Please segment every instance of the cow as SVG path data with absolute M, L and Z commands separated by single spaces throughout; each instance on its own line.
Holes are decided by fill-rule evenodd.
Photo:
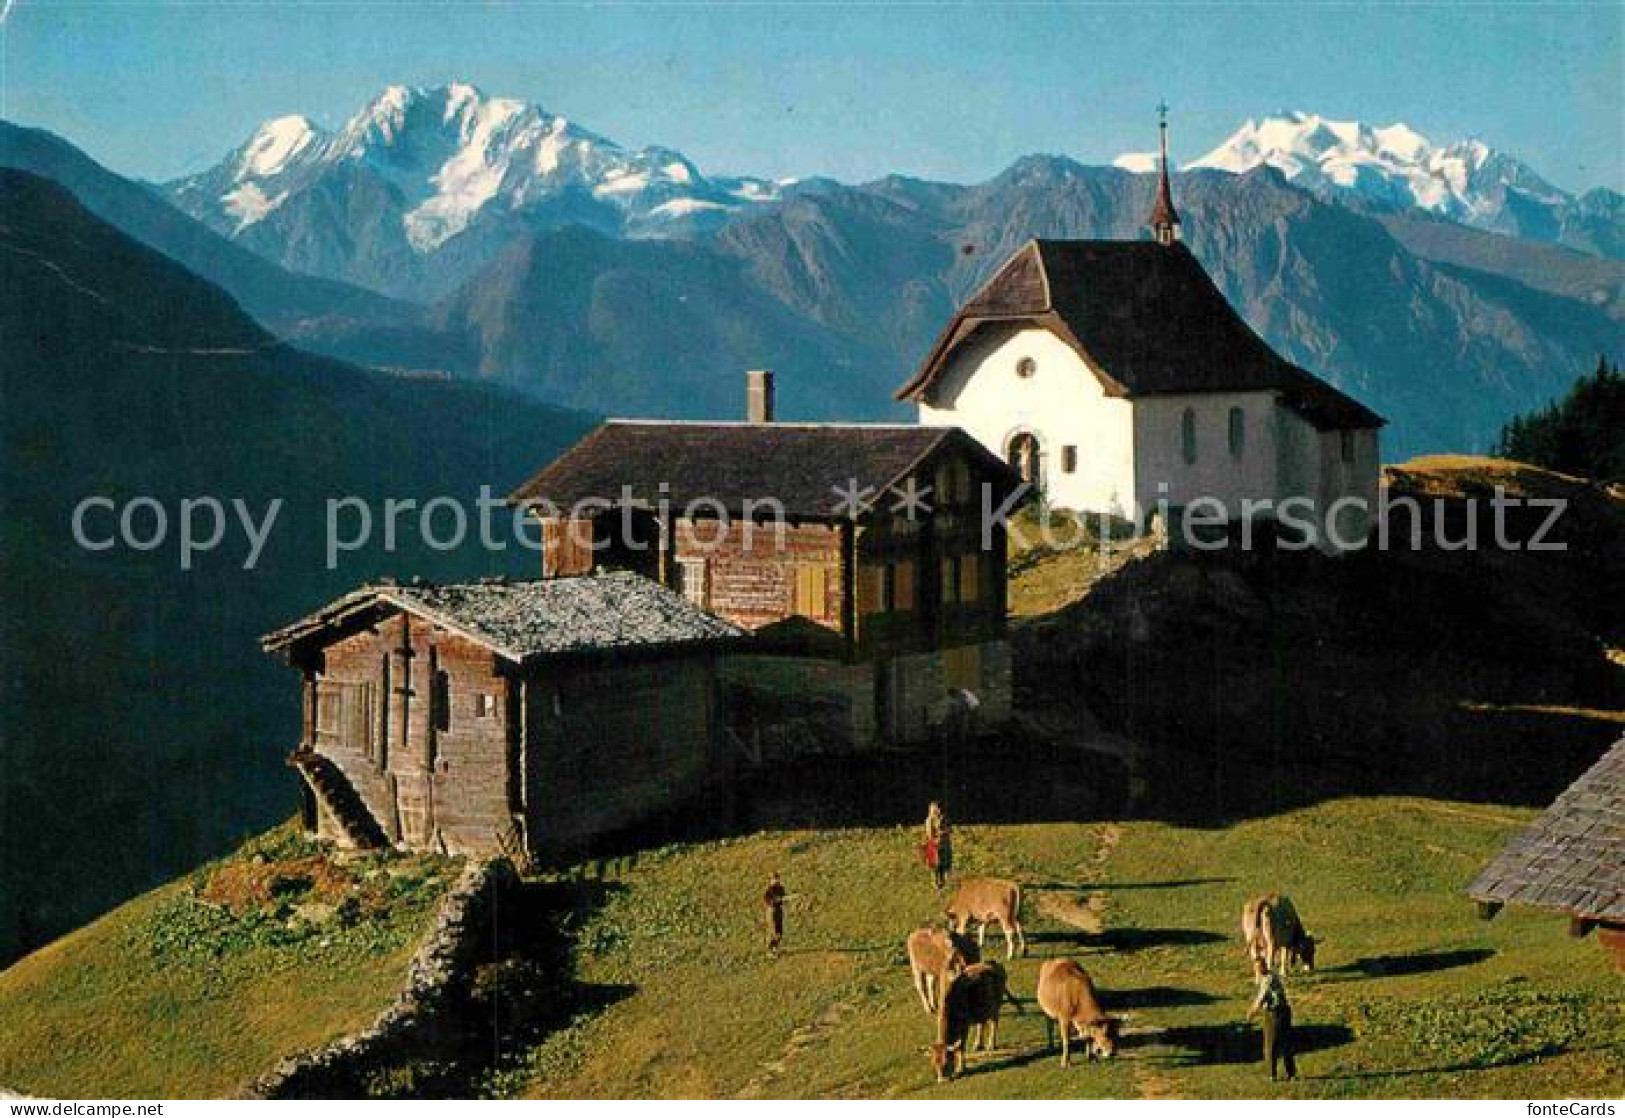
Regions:
M 996 960 L 967 966 L 963 971 L 948 977 L 937 1008 L 937 1040 L 929 1050 L 938 1083 L 964 1072 L 967 1047 L 975 1047 L 987 1052 L 996 1047 L 999 1017 L 1003 1001 L 1009 998 L 1006 971 Z
M 1253 964 L 1255 972 L 1261 974 L 1273 969 L 1279 969 L 1284 973 L 1289 966 L 1300 965 L 1311 973 L 1315 968 L 1316 945 L 1315 938 L 1307 934 L 1290 898 L 1278 893 L 1255 895 L 1244 904 L 1242 916 L 1242 932 L 1246 954 Z
M 1026 957 L 1027 947 L 1020 920 L 1021 890 L 1017 883 L 995 878 L 968 878 L 959 884 L 943 913 L 952 929 L 961 934 L 965 933 L 971 920 L 978 921 L 977 942 L 979 947 L 985 947 L 985 935 L 987 924 L 998 921 L 1006 941 L 1006 959 L 1014 958 L 1018 942 L 1021 956 Z
M 948 978 L 980 960 L 980 952 L 974 943 L 952 931 L 938 928 L 920 928 L 910 934 L 906 942 L 907 956 L 914 986 L 927 1013 L 935 1013 L 939 994 Z
M 1038 975 L 1037 1000 L 1046 1017 L 1046 1028 L 1052 1020 L 1059 1025 L 1061 1046 L 1061 1067 L 1068 1067 L 1070 1058 L 1070 1041 L 1074 1033 L 1077 1039 L 1089 1041 L 1088 1057 L 1109 1059 L 1115 1055 L 1121 1022 L 1103 1012 L 1093 980 L 1079 964 L 1069 959 L 1051 959 L 1043 964 Z

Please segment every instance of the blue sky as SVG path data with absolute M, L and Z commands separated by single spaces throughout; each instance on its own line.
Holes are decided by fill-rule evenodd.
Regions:
M 1093 163 L 1154 145 L 1154 105 L 1163 97 L 1173 106 L 1175 158 L 1194 158 L 1250 117 L 1289 107 L 1384 124 L 1402 120 L 1438 141 L 1474 135 L 1523 157 L 1561 186 L 1625 188 L 1625 4 L 1541 5 L 1041 5 L 1025 6 L 684 4 L 596 6 L 572 4 L 145 3 L 15 0 L 0 32 L 0 117 L 54 129 L 118 171 L 159 179 L 207 166 L 243 140 L 261 119 L 292 112 L 336 124 L 391 82 L 426 85 L 468 79 L 489 93 L 533 100 L 627 145 L 662 143 L 682 150 L 708 171 L 868 179 L 890 171 L 961 181 L 985 179 L 1025 152 L 1061 152 Z

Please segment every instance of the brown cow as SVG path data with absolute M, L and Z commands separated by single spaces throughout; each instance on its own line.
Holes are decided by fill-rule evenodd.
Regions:
M 1089 1041 L 1088 1055 L 1091 1060 L 1097 1057 L 1108 1059 L 1115 1055 L 1120 1026 L 1119 1020 L 1104 1013 L 1091 978 L 1080 965 L 1069 959 L 1053 959 L 1044 963 L 1039 972 L 1036 998 L 1046 1017 L 1046 1027 L 1051 1020 L 1059 1024 L 1061 1044 L 1061 1066 L 1069 1066 L 1070 1041 L 1075 1030 L 1077 1039 Z
M 951 927 L 963 935 L 972 919 L 978 922 L 977 942 L 979 947 L 985 947 L 985 931 L 989 923 L 998 921 L 1006 941 L 1006 959 L 1014 957 L 1018 941 L 1021 955 L 1025 958 L 1027 947 L 1019 916 L 1022 898 L 1020 886 L 1013 882 L 994 878 L 967 878 L 959 884 L 943 913 Z
M 907 954 L 913 983 L 927 1013 L 934 1013 L 937 1008 L 938 995 L 950 976 L 981 960 L 976 944 L 954 932 L 938 928 L 921 928 L 910 934 L 906 942 Z
M 997 961 L 973 964 L 948 979 L 937 1009 L 937 1041 L 929 1049 L 938 1083 L 964 1072 L 967 1047 L 977 1047 L 986 1052 L 996 1047 L 999 1016 L 1003 1001 L 1008 997 L 1006 971 Z
M 1284 973 L 1291 965 L 1302 965 L 1306 971 L 1314 971 L 1317 942 L 1305 930 L 1290 898 L 1278 893 L 1255 895 L 1244 904 L 1242 919 L 1242 932 L 1247 956 L 1252 962 L 1256 974 L 1276 969 Z

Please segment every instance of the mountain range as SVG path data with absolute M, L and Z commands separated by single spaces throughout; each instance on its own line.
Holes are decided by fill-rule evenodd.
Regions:
M 815 418 L 901 416 L 890 397 L 960 301 L 1028 236 L 1139 238 L 1152 184 L 1143 173 L 1030 155 L 985 183 L 963 185 L 892 176 L 869 183 L 710 178 L 669 148 L 630 151 L 543 110 L 455 84 L 422 91 L 393 86 L 332 133 L 296 117 L 270 122 L 216 168 L 160 187 L 129 182 L 45 133 L 0 127 L 0 162 L 58 178 L 99 215 L 217 282 L 280 337 L 356 364 L 496 381 L 557 404 L 598 412 L 703 417 L 737 412 L 741 369 L 778 368 L 785 413 Z M 1437 149 L 1403 126 L 1373 129 L 1298 114 L 1244 127 L 1200 168 L 1174 176 L 1187 241 L 1250 323 L 1281 351 L 1390 416 L 1385 453 L 1485 448 L 1507 417 L 1549 400 L 1605 352 L 1618 358 L 1625 307 L 1625 263 L 1595 251 L 1481 229 L 1535 196 L 1557 206 L 1566 197 L 1515 161 L 1470 144 Z M 1331 186 L 1356 162 L 1364 183 L 1382 166 L 1412 185 L 1361 194 Z M 1470 161 L 1477 169 L 1457 192 L 1427 186 L 1425 170 L 1449 180 Z
M 1625 259 L 1625 196 L 1600 186 L 1577 196 L 1552 184 L 1519 158 L 1473 139 L 1438 145 L 1401 122 L 1384 127 L 1291 111 L 1247 122 L 1209 153 L 1184 165 L 1185 170 L 1212 169 L 1242 174 L 1264 165 L 1277 169 L 1291 182 L 1325 195 L 1356 199 L 1390 210 L 1417 209 L 1474 227 L 1533 240 L 1551 242 L 1614 259 Z M 1115 165 L 1141 174 L 1156 169 L 1153 156 L 1136 153 L 1119 157 Z
M 470 84 L 452 83 L 431 90 L 393 85 L 331 133 L 296 114 L 268 121 L 216 167 L 165 185 L 170 200 L 205 224 L 290 267 L 317 275 L 346 279 L 399 296 L 419 297 L 443 291 L 520 232 L 576 225 L 624 236 L 673 235 L 711 229 L 729 217 L 778 199 L 781 184 L 758 178 L 708 178 L 681 153 L 657 146 L 631 151 L 560 116 L 520 101 L 486 96 Z

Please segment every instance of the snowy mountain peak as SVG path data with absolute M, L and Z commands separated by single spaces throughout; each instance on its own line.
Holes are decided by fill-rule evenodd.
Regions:
M 1403 122 L 1377 127 L 1356 121 L 1334 120 L 1303 111 L 1285 111 L 1257 120 L 1249 120 L 1211 152 L 1186 165 L 1186 169 L 1207 168 L 1239 173 L 1267 164 L 1302 186 L 1324 193 L 1346 193 L 1389 205 L 1414 206 L 1460 221 L 1498 229 L 1515 220 L 1507 214 L 1527 201 L 1539 205 L 1565 205 L 1570 198 L 1523 163 L 1474 139 L 1439 146 Z
M 257 130 L 241 151 L 239 158 L 241 174 L 262 176 L 274 174 L 312 143 L 321 140 L 320 133 L 305 116 L 291 115 L 269 120 Z
M 634 235 L 660 235 L 778 199 L 776 184 L 756 179 L 711 179 L 681 153 L 656 146 L 634 152 L 525 101 L 488 96 L 470 82 L 454 81 L 432 88 L 389 85 L 334 133 L 324 133 L 300 116 L 281 117 L 263 124 L 241 148 L 215 169 L 169 185 L 170 195 L 188 211 L 232 235 L 241 235 L 311 190 L 336 189 L 340 171 L 376 181 L 387 195 L 401 200 L 397 227 L 414 253 L 431 253 L 478 221 L 513 216 L 538 226 L 576 221 Z

